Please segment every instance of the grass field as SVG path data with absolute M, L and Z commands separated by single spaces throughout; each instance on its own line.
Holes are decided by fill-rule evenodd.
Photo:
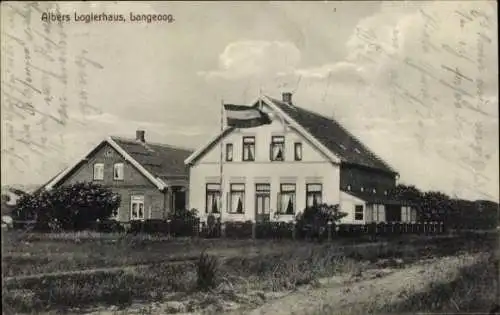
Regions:
M 53 311 L 78 313 L 96 307 L 129 307 L 136 304 L 155 305 L 169 301 L 183 301 L 181 309 L 171 306 L 162 309 L 148 310 L 150 314 L 200 310 L 207 307 L 218 313 L 227 308 L 227 303 L 251 305 L 265 302 L 265 292 L 280 292 L 292 290 L 305 285 L 316 286 L 321 278 L 342 274 L 356 275 L 369 269 L 386 268 L 399 268 L 426 258 L 458 255 L 462 253 L 483 252 L 493 252 L 497 235 L 478 235 L 473 233 L 452 237 L 427 237 L 407 236 L 374 244 L 368 244 L 362 240 L 337 240 L 321 243 L 290 241 L 212 239 L 208 240 L 180 239 L 175 240 L 150 236 L 135 236 L 89 233 L 43 234 L 27 234 L 8 232 L 2 235 L 2 267 L 4 278 L 2 293 L 5 314 Z M 200 292 L 197 287 L 197 270 L 196 260 L 204 249 L 219 262 L 213 272 L 217 275 L 217 287 L 207 292 Z M 402 311 L 417 306 L 409 293 L 407 304 L 386 305 L 387 310 Z M 15 278 L 21 276 L 45 273 L 57 273 L 74 270 L 91 270 L 78 274 L 54 274 L 31 278 Z M 92 271 L 92 269 L 132 265 L 144 265 L 137 268 L 122 268 Z M 478 267 L 464 272 L 468 274 L 485 268 Z M 177 260 L 175 266 L 168 263 Z M 414 292 L 415 300 L 420 293 Z

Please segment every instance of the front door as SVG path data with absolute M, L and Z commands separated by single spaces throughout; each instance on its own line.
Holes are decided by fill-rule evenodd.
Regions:
M 179 210 L 184 210 L 186 206 L 186 189 L 183 187 L 175 186 L 173 187 L 172 188 L 172 208 L 174 211 Z
M 255 218 L 256 222 L 269 221 L 270 217 L 270 184 L 256 184 L 255 207 Z

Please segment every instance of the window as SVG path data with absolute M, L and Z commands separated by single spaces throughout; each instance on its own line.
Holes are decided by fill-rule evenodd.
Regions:
M 130 220 L 143 220 L 145 219 L 144 208 L 144 196 L 142 195 L 134 195 L 136 196 L 131 196 L 131 211 Z
M 411 208 L 410 213 L 411 211 L 411 222 L 416 222 L 417 220 L 417 209 L 412 207 L 409 208 Z
M 229 205 L 228 212 L 231 213 L 235 213 L 242 214 L 244 213 L 245 195 L 245 185 L 243 184 L 231 184 L 230 187 Z
M 264 216 L 268 216 L 270 213 L 270 184 L 256 184 L 255 192 L 256 202 L 256 213 L 257 219 L 261 219 Z
M 233 161 L 233 144 L 229 143 L 227 143 L 226 146 L 226 161 Z
M 273 161 L 284 161 L 284 146 L 285 140 L 283 136 L 272 136 L 272 139 L 270 149 L 270 160 Z
M 351 185 L 347 185 L 347 190 L 350 191 L 351 191 Z
M 382 214 L 382 208 L 383 206 L 378 204 L 374 204 L 373 207 L 373 221 L 378 222 L 382 222 L 383 217 Z
M 206 185 L 206 205 L 205 212 L 208 213 L 220 213 L 220 197 L 221 193 L 220 188 L 220 184 L 218 183 L 210 183 Z
M 114 164 L 113 176 L 114 180 L 123 180 L 124 178 L 124 167 L 123 163 L 118 163 Z
M 104 180 L 104 163 L 95 163 L 94 166 L 93 175 L 93 179 L 96 180 Z
M 364 187 L 361 187 L 360 190 L 362 193 L 364 191 Z
M 245 161 L 254 161 L 255 159 L 255 137 L 245 136 L 247 137 L 243 137 L 243 155 L 242 160 Z
M 294 146 L 294 157 L 295 161 L 301 161 L 302 159 L 302 143 L 295 143 Z
M 407 206 L 403 206 L 402 209 L 402 222 L 415 222 L 416 220 L 416 211 L 411 207 Z
M 280 192 L 278 198 L 278 214 L 287 214 L 291 215 L 295 214 L 296 202 L 295 198 L 296 194 L 296 184 L 281 184 L 280 188 Z
M 110 216 L 110 219 L 115 220 L 119 220 L 120 208 L 116 209 L 114 213 Z
M 322 204 L 322 184 L 306 184 L 306 207 L 310 207 Z
M 355 208 L 354 219 L 357 220 L 363 220 L 364 214 L 364 209 L 363 205 L 356 205 Z

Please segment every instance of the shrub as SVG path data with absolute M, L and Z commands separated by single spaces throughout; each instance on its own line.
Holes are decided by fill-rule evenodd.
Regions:
M 243 222 L 227 222 L 225 223 L 225 227 L 226 237 L 231 238 L 251 238 L 253 235 L 253 222 L 251 221 L 247 221 Z
M 89 228 L 98 220 L 105 220 L 115 213 L 120 204 L 120 195 L 112 192 L 112 190 L 98 184 L 90 183 L 80 182 L 67 186 L 58 187 L 50 191 L 40 191 L 34 194 L 28 194 L 21 197 L 18 201 L 15 209 L 13 213 L 14 220 L 37 220 L 37 228 L 46 229 L 79 230 Z
M 339 211 L 339 205 L 318 204 L 308 207 L 301 213 L 297 217 L 297 229 L 299 233 L 299 237 L 315 237 L 324 238 L 327 234 L 327 229 L 329 221 L 332 225 L 348 214 Z
M 204 291 L 215 288 L 217 280 L 218 262 L 216 257 L 206 254 L 205 251 L 200 254 L 200 256 L 196 266 L 197 268 L 197 288 Z
M 293 223 L 283 222 L 260 222 L 256 223 L 255 232 L 257 238 L 270 239 L 268 238 L 275 239 L 289 239 L 293 238 L 293 235 L 295 227 Z
M 100 221 L 96 222 L 96 225 L 95 230 L 98 232 L 113 233 L 120 232 L 120 233 L 125 231 L 125 229 L 118 221 L 114 220 L 103 220 L 105 221 Z

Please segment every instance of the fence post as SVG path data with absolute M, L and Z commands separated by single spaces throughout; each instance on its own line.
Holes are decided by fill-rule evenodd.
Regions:
M 221 237 L 224 238 L 225 238 L 226 234 L 226 222 L 221 222 Z
M 327 231 L 328 241 L 331 241 L 332 237 L 331 235 L 332 231 L 332 222 L 330 219 L 327 223 Z
M 202 223 L 201 220 L 198 219 L 196 223 L 196 236 L 198 239 L 200 235 L 200 231 L 202 227 Z

